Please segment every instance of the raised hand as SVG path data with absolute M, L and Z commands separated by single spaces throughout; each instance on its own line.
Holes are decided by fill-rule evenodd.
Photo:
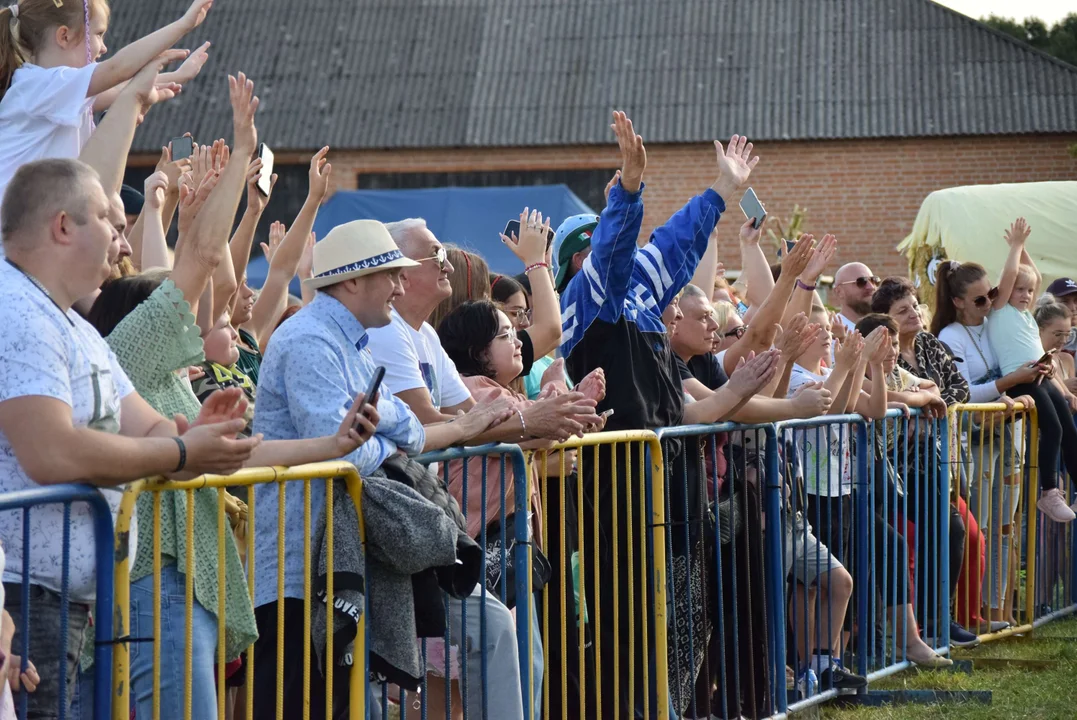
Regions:
M 796 278 L 800 276 L 815 257 L 816 253 L 813 236 L 809 234 L 804 234 L 798 240 L 790 251 L 784 255 L 781 262 L 782 270 L 782 277 Z
M 220 173 L 210 170 L 196 187 L 190 174 L 185 174 L 181 179 L 178 229 L 181 236 L 190 229 L 209 196 L 219 180 Z
M 801 274 L 803 278 L 809 280 L 808 284 L 815 284 L 817 280 L 826 269 L 832 260 L 836 252 L 837 246 L 837 240 L 835 236 L 828 233 L 822 239 L 815 249 L 815 253 L 813 257 Z
M 608 202 L 609 195 L 612 189 L 617 183 L 620 179 L 621 173 L 621 169 L 616 170 L 614 175 L 611 179 L 607 184 L 604 191 L 604 196 L 607 202 Z
M 1005 240 L 1010 247 L 1022 247 L 1025 243 L 1030 235 L 1031 229 L 1024 217 L 1018 217 L 1007 231 L 1005 235 Z
M 144 187 L 144 194 L 146 202 L 153 211 L 159 212 L 162 208 L 165 201 L 165 197 L 169 184 L 169 180 L 166 174 L 162 171 L 156 171 L 145 180 Z
M 639 192 L 647 162 L 646 150 L 641 136 L 635 133 L 632 122 L 623 112 L 614 111 L 611 128 L 614 132 L 618 142 L 622 158 L 622 164 L 620 182 L 625 191 L 634 193 Z
M 536 210 L 530 211 L 525 207 L 519 218 L 520 228 L 520 236 L 517 240 L 515 233 L 510 236 L 501 235 L 502 242 L 527 266 L 542 262 L 546 256 L 546 246 L 548 234 L 550 227 L 550 218 L 546 219 L 544 224 L 542 214 Z
M 865 340 L 863 352 L 867 357 L 869 365 L 876 367 L 881 367 L 885 360 L 891 344 L 888 328 L 881 326 L 874 329 Z
M 287 232 L 286 226 L 279 221 L 274 221 L 271 225 L 269 231 L 269 243 L 261 242 L 260 245 L 267 262 L 271 264 L 274 257 Z
M 260 101 L 254 94 L 254 83 L 241 72 L 236 76 L 229 75 L 230 102 L 233 110 L 233 121 L 234 139 L 236 152 L 243 156 L 249 156 L 255 152 L 257 145 L 257 133 L 254 120 Z
M 835 313 L 831 318 L 830 328 L 832 336 L 836 339 L 839 344 L 844 344 L 848 335 L 848 329 L 837 313 Z
M 568 391 L 565 377 L 564 364 L 564 359 L 559 357 L 554 360 L 541 376 L 540 383 L 543 395 L 540 392 L 540 397 L 548 397 Z
M 161 156 L 155 170 L 159 172 L 164 172 L 168 180 L 168 184 L 166 192 L 170 194 L 178 194 L 179 190 L 179 182 L 182 175 L 186 172 L 191 172 L 191 159 L 187 158 L 173 162 L 172 158 L 170 145 L 162 147 Z
M 859 331 L 854 330 L 848 334 L 845 342 L 840 345 L 835 354 L 835 365 L 841 365 L 848 368 L 852 368 L 859 359 L 864 347 L 864 341 Z
M 194 0 L 184 15 L 182 21 L 188 32 L 198 27 L 205 20 L 206 16 L 213 5 L 214 0 Z
M 181 85 L 189 82 L 197 77 L 208 60 L 209 56 L 208 51 L 212 44 L 208 41 L 191 53 L 178 69 L 171 74 L 175 81 Z
M 791 397 L 796 415 L 801 418 L 811 418 L 828 414 L 832 401 L 832 393 L 820 382 L 809 382 L 799 387 Z
M 750 353 L 747 358 L 742 357 L 734 371 L 730 376 L 727 385 L 736 396 L 743 399 L 755 394 L 773 379 L 781 355 L 777 350 L 771 349 L 757 355 Z
M 271 174 L 270 191 L 269 195 L 263 195 L 257 186 L 263 165 L 261 159 L 257 157 L 249 164 L 246 180 L 247 192 L 247 209 L 259 216 L 263 213 L 270 199 L 278 177 L 276 173 Z
M 767 217 L 765 217 L 758 227 L 753 227 L 754 222 L 754 218 L 748 218 L 745 223 L 741 226 L 739 234 L 741 246 L 758 245 Z
M 803 313 L 799 313 L 792 318 L 787 327 L 780 331 L 774 345 L 786 363 L 796 362 L 818 339 L 818 335 L 821 327 L 818 323 L 808 323 L 806 315 Z
M 718 178 L 712 187 L 725 201 L 732 198 L 747 180 L 759 160 L 758 156 L 750 157 L 754 146 L 745 136 L 733 135 L 730 139 L 729 144 L 724 148 L 718 140 L 714 142 L 717 156 Z
M 308 197 L 320 204 L 328 193 L 330 179 L 332 171 L 332 165 L 328 163 L 326 157 L 329 151 L 329 147 L 325 146 L 315 153 L 311 160 L 308 175 L 309 184 Z
M 184 50 L 174 49 L 163 52 L 141 69 L 128 83 L 122 93 L 131 93 L 140 105 L 142 117 L 156 103 L 173 98 L 181 91 L 182 87 L 177 83 L 159 80 L 159 75 L 165 66 L 187 57 L 188 51 Z

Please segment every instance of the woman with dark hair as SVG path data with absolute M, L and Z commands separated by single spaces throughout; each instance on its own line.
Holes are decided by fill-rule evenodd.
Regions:
M 902 277 L 887 277 L 879 286 L 872 298 L 872 312 L 886 314 L 895 320 L 898 327 L 899 354 L 898 366 L 919 378 L 927 379 L 936 385 L 942 401 L 924 408 L 925 412 L 932 412 L 938 417 L 944 417 L 949 406 L 970 401 L 969 386 L 946 347 L 936 337 L 925 331 L 915 287 L 909 279 Z M 931 476 L 930 461 L 941 462 L 937 446 L 932 454 L 929 446 L 920 456 L 920 467 L 912 470 L 922 482 L 912 477 L 905 478 L 907 503 L 912 517 L 902 518 L 909 528 L 906 537 L 910 544 L 910 553 L 917 548 L 930 548 L 932 520 L 923 516 L 930 505 L 930 493 L 921 493 L 921 485 Z M 966 524 L 957 505 L 952 504 L 950 520 L 950 580 L 951 594 L 956 593 L 966 551 Z M 950 645 L 969 648 L 979 643 L 978 638 L 955 620 L 951 625 L 949 635 Z M 925 599 L 937 596 L 929 587 L 930 563 L 918 560 L 918 588 Z M 920 610 L 917 615 L 930 621 L 940 612 L 934 600 L 929 600 L 933 605 L 925 612 Z M 973 536 L 978 536 L 978 528 L 973 527 Z M 970 520 L 966 507 L 964 518 Z
M 977 568 L 978 552 L 972 552 L 970 574 L 984 574 L 984 603 L 990 598 L 990 614 L 984 607 L 983 616 L 991 621 L 1014 623 L 1012 591 L 1016 580 L 1016 549 L 1012 544 L 1013 523 L 1020 494 L 1020 449 L 1013 439 L 1022 437 L 1020 422 L 1008 423 L 998 416 L 987 423 L 981 421 L 968 428 L 972 475 L 969 485 L 969 499 L 986 537 L 990 537 L 990 568 Z M 1031 397 L 1021 396 L 1012 400 L 1004 394 L 1016 386 L 1036 380 L 1040 372 L 1033 366 L 1023 366 L 1004 376 L 987 336 L 987 322 L 996 290 L 992 288 L 985 269 L 980 264 L 946 261 L 937 271 L 935 313 L 930 330 L 951 350 L 958 368 L 969 384 L 971 403 L 1001 402 L 1012 408 L 1015 399 L 1028 409 L 1034 405 Z M 959 602 L 959 620 L 976 612 Z M 992 431 L 984 438 L 981 429 L 986 423 Z M 963 444 L 965 428 L 958 428 Z

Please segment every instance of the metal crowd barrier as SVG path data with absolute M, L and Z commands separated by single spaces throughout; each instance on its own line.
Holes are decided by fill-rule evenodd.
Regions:
M 860 517 L 865 518 L 867 532 L 856 537 L 859 555 L 855 577 L 861 579 L 857 596 L 857 671 L 872 681 L 913 666 L 908 657 L 908 641 L 914 632 L 937 654 L 948 654 L 954 574 L 953 551 L 964 547 L 964 530 L 950 493 L 951 471 L 948 420 L 929 417 L 914 409 L 908 417 L 893 409 L 881 420 L 867 422 L 863 442 L 873 450 L 858 459 L 857 499 Z
M 162 718 L 160 691 L 162 669 L 174 663 L 183 662 L 184 706 L 164 708 L 166 718 L 200 719 L 192 717 L 192 615 L 194 603 L 194 512 L 186 512 L 184 623 L 186 652 L 182 658 L 162 657 L 160 648 L 162 609 L 161 571 L 162 563 L 160 519 L 162 495 L 184 492 L 188 510 L 195 506 L 195 493 L 216 488 L 217 517 L 216 555 L 218 587 L 216 673 L 217 717 L 226 718 L 226 702 L 232 702 L 226 687 L 225 621 L 225 552 L 229 543 L 236 543 L 227 516 L 223 488 L 247 488 L 246 569 L 247 590 L 253 602 L 256 579 L 254 568 L 256 486 L 276 484 L 278 493 L 277 553 L 278 599 L 284 596 L 285 506 L 286 488 L 301 485 L 304 499 L 303 535 L 304 607 L 303 648 L 300 656 L 289 655 L 288 663 L 303 663 L 302 702 L 310 710 L 312 661 L 311 622 L 315 594 L 312 590 L 312 531 L 311 484 L 322 482 L 326 487 L 325 495 L 327 564 L 334 568 L 333 481 L 342 477 L 358 514 L 359 543 L 366 543 L 362 510 L 362 482 L 354 466 L 345 462 L 329 462 L 286 468 L 249 468 L 228 476 L 205 475 L 189 481 L 142 480 L 130 487 L 124 494 L 116 524 L 115 610 L 117 639 L 112 664 L 114 680 L 112 720 L 129 720 L 131 688 L 129 642 L 144 642 L 153 644 L 153 720 Z M 145 493 L 153 494 L 153 518 L 139 517 L 139 522 L 153 522 L 153 637 L 129 638 L 131 562 L 128 543 L 138 498 Z M 359 614 L 348 687 L 348 717 L 356 720 L 367 718 L 367 609 Z M 275 718 L 283 718 L 284 692 L 284 602 L 277 602 L 277 629 Z M 334 612 L 326 612 L 325 689 L 326 720 L 333 719 L 334 657 Z M 253 718 L 254 707 L 254 644 L 246 648 L 244 685 L 235 717 Z M 326 574 L 325 606 L 333 609 L 335 601 L 333 571 Z
M 1029 481 L 1029 492 L 1036 491 L 1028 496 L 1031 517 L 1027 519 L 1029 539 L 1028 547 L 1034 549 L 1034 562 L 1025 564 L 1028 568 L 1025 584 L 1026 592 L 1029 587 L 1033 588 L 1030 613 L 1026 617 L 1032 618 L 1032 626 L 1037 627 L 1077 611 L 1077 523 L 1059 524 L 1036 512 L 1035 501 L 1039 492 L 1038 478 L 1032 477 Z M 1068 502 L 1072 502 L 1077 488 L 1074 482 L 1075 471 L 1067 468 L 1060 458 L 1058 463 L 1059 473 L 1059 486 Z M 1038 448 L 1038 442 L 1034 439 L 1029 441 L 1032 448 Z
M 113 601 L 113 524 L 111 508 L 99 489 L 84 485 L 59 485 L 0 494 L 0 511 L 21 511 L 22 532 L 19 538 L 4 538 L 9 572 L 14 568 L 13 560 L 19 560 L 22 581 L 18 598 L 8 596 L 7 607 L 15 619 L 16 633 L 13 649 L 21 658 L 21 672 L 25 672 L 39 648 L 27 646 L 34 609 L 31 603 L 30 560 L 32 546 L 31 519 L 33 508 L 49 505 L 62 505 L 62 526 L 54 529 L 62 534 L 62 542 L 59 632 L 61 644 L 57 649 L 59 673 L 55 712 L 61 720 L 69 715 L 74 698 L 68 695 L 68 681 L 75 683 L 74 695 L 78 694 L 78 678 L 68 678 L 67 670 L 70 598 L 69 594 L 72 504 L 85 504 L 88 508 L 94 534 L 96 571 L 95 585 L 96 607 L 110 609 Z M 112 634 L 113 624 L 111 614 L 107 611 L 93 615 L 94 634 L 93 703 L 93 717 L 108 718 L 111 705 Z M 29 695 L 24 691 L 15 695 L 18 717 L 28 718 Z M 49 714 L 54 710 L 43 707 L 37 712 Z M 35 618 L 35 624 L 47 621 Z M 38 666 L 42 664 L 38 654 Z
M 550 583 L 543 589 L 541 615 L 542 641 L 548 668 L 543 686 L 542 720 L 574 720 L 585 717 L 637 717 L 667 720 L 670 716 L 667 658 L 665 484 L 661 444 L 655 434 L 646 430 L 590 434 L 535 453 L 531 461 L 541 485 L 542 533 L 539 548 L 548 557 L 552 572 Z
M 766 717 L 785 710 L 785 633 L 774 629 L 784 627 L 783 588 L 778 575 L 768 570 L 780 562 L 780 521 L 777 514 L 780 491 L 768 461 L 778 446 L 773 425 L 745 426 L 725 423 L 660 429 L 657 434 L 662 446 L 667 492 L 665 496 L 667 575 L 669 684 L 672 709 L 677 717 L 710 718 Z
M 506 444 L 444 450 L 419 456 L 416 460 L 437 470 L 459 504 L 470 534 L 485 552 L 486 564 L 483 580 L 467 600 L 445 599 L 448 621 L 444 638 L 420 638 L 421 655 L 427 672 L 417 693 L 383 683 L 377 688 L 383 698 L 381 720 L 388 720 L 390 704 L 399 705 L 401 719 L 452 718 L 456 717 L 490 719 L 535 716 L 539 694 L 531 689 L 540 686 L 543 668 L 542 645 L 534 646 L 538 631 L 533 633 L 531 530 L 532 509 L 528 501 L 533 488 L 525 456 L 518 446 Z M 486 651 L 497 644 L 503 654 L 518 657 L 518 671 L 511 657 L 504 663 Z M 504 634 L 506 627 L 515 635 L 514 648 L 496 643 L 497 634 Z M 515 623 L 506 607 L 511 605 L 515 612 Z
M 1063 529 L 1038 517 L 1036 502 L 1038 495 L 1038 429 L 1035 409 L 1025 409 L 1018 404 L 1011 414 L 1002 403 L 956 405 L 950 411 L 950 423 L 956 430 L 952 440 L 951 458 L 960 464 L 962 483 L 953 482 L 954 500 L 958 504 L 967 533 L 954 609 L 955 619 L 984 641 L 992 641 L 1031 630 L 1038 605 L 1035 591 L 1041 555 L 1036 549 L 1046 544 L 1046 535 Z M 1007 628 L 992 631 L 992 621 L 1011 623 Z M 1032 564 L 1025 562 L 1029 548 L 1034 552 Z

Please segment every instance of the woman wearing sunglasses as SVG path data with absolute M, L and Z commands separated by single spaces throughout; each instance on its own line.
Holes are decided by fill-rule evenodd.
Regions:
M 1023 437 L 1019 422 L 1007 423 L 1000 417 L 961 430 L 969 433 L 972 471 L 969 490 L 969 504 L 976 514 L 989 545 L 990 567 L 978 568 L 974 552 L 969 573 L 983 575 L 983 603 L 990 602 L 990 611 L 985 607 L 981 614 L 990 620 L 1015 623 L 1012 589 L 1017 568 L 1015 547 L 1012 542 L 1013 524 L 1020 493 L 1020 450 L 1012 440 Z M 947 261 L 939 268 L 936 284 L 936 309 L 930 330 L 952 350 L 957 367 L 968 382 L 971 403 L 1003 403 L 1012 408 L 1015 399 L 1030 408 L 1033 400 L 1026 396 L 1010 399 L 1004 393 L 1016 386 L 1033 381 L 1041 374 L 1035 366 L 1027 365 L 1003 376 L 987 335 L 988 316 L 997 290 L 991 286 L 985 269 L 979 264 Z M 980 430 L 986 424 L 990 432 L 985 436 Z

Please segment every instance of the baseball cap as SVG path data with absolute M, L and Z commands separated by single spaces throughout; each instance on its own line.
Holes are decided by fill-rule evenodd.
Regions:
M 1047 288 L 1046 292 L 1057 297 L 1061 297 L 1075 293 L 1077 293 L 1077 282 L 1069 278 L 1059 278 L 1052 282 Z
M 552 258 L 554 263 L 555 287 L 559 293 L 563 291 L 568 268 L 571 264 L 573 255 L 589 247 L 592 234 L 599 221 L 599 216 L 591 214 L 581 214 L 567 218 L 562 222 L 556 231 L 553 246 Z

